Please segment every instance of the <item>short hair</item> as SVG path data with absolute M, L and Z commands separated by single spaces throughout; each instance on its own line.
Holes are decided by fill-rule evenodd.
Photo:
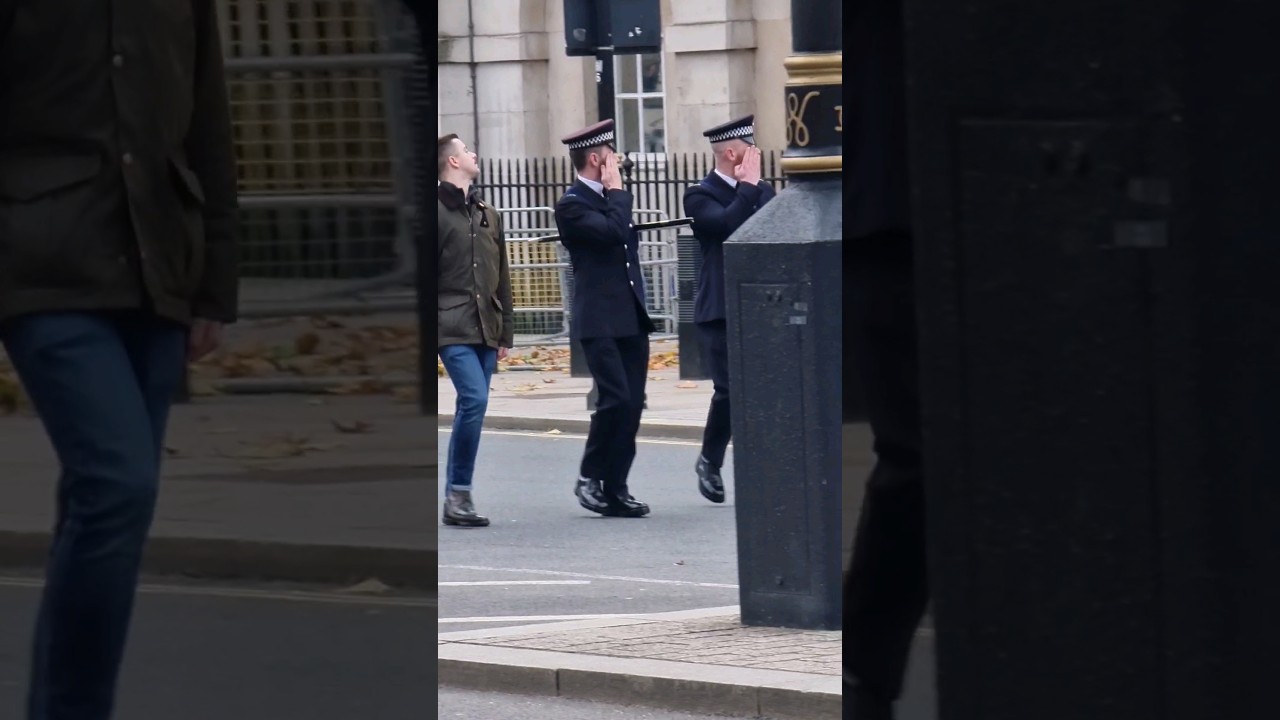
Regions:
M 447 160 L 455 155 L 453 144 L 454 141 L 459 139 L 459 135 L 451 133 L 438 138 L 438 175 L 442 175 L 447 167 Z
M 751 145 L 741 138 L 731 138 L 711 144 L 713 154 L 717 157 L 721 157 L 725 151 L 734 146 L 736 150 L 736 143 L 740 143 L 749 146 Z
M 604 144 L 583 148 L 570 149 L 570 158 L 576 171 L 580 171 L 585 169 L 589 155 L 593 153 L 597 153 L 602 149 L 610 146 Z

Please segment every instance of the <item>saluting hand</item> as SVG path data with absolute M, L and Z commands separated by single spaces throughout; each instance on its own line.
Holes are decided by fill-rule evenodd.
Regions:
M 617 154 L 612 154 L 606 159 L 602 169 L 602 173 L 601 184 L 608 190 L 620 190 L 622 186 L 621 176 L 618 167 Z
M 756 185 L 761 181 L 760 152 L 757 147 L 752 146 L 745 149 L 742 161 L 735 169 L 735 177 L 741 182 Z

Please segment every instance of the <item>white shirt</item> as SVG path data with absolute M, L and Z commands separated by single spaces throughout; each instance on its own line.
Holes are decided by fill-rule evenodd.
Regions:
M 604 186 L 599 182 L 588 179 L 578 174 L 578 180 L 602 196 L 604 196 Z
M 722 172 L 717 168 L 715 170 L 716 174 L 720 176 L 729 186 L 735 188 L 738 183 L 737 179 L 731 176 L 727 175 Z

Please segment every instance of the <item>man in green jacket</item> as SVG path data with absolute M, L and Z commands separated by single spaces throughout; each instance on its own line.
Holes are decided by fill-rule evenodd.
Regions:
M 236 184 L 231 128 L 214 0 L 84 2 L 80 0 L 41 0 L 37 2 L 0 2 L 0 311 L 0 340 L 44 425 L 61 466 L 56 495 L 56 521 L 35 637 L 27 720 L 104 720 L 112 716 L 117 678 L 126 643 L 141 562 L 156 503 L 169 407 L 189 360 L 208 354 L 219 342 L 222 325 L 235 320 L 237 307 Z
M 497 363 L 514 343 L 513 306 L 508 263 L 501 219 L 496 209 L 481 200 L 472 184 L 480 172 L 476 157 L 455 134 L 438 138 L 439 183 L 437 272 L 438 288 L 438 353 L 457 392 L 457 402 L 450 440 L 442 521 L 446 526 L 485 527 L 490 521 L 476 512 L 472 497 L 472 481 L 491 380 Z

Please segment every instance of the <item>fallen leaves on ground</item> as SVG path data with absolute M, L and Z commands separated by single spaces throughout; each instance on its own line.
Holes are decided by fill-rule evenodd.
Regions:
M 684 381 L 677 384 L 676 387 L 682 389 L 693 389 L 698 387 L 697 383 L 690 381 Z
M 336 446 L 316 444 L 312 442 L 308 436 L 289 433 L 281 435 L 271 436 L 260 442 L 253 442 L 245 441 L 241 443 L 242 449 L 235 452 L 220 452 L 223 456 L 238 459 L 250 459 L 267 460 L 299 457 L 312 452 L 318 452 L 331 449 Z
M 417 328 L 411 325 L 374 325 L 355 327 L 321 316 L 307 319 L 311 328 L 270 342 L 258 341 L 230 345 L 221 352 L 192 366 L 192 390 L 197 395 L 213 394 L 213 382 L 245 378 L 298 377 L 353 377 L 353 382 L 330 391 L 340 394 L 386 394 L 390 389 L 386 382 L 366 380 L 393 374 L 407 374 L 416 378 L 418 371 L 419 346 Z M 443 376 L 443 365 L 438 365 L 438 372 Z
M 570 367 L 570 349 L 566 347 L 534 347 L 510 352 L 507 357 L 499 362 L 499 368 L 535 367 L 553 370 Z
M 12 368 L 6 365 L 0 364 L 0 415 L 12 414 L 18 412 L 26 407 L 27 401 L 23 388 Z
M 406 386 L 399 386 L 393 389 L 392 394 L 397 401 L 415 403 L 420 400 L 420 391 L 418 385 L 408 385 Z
M 335 420 L 331 420 L 332 425 L 339 433 L 350 434 L 364 434 L 370 432 L 373 427 L 371 423 L 361 420 L 357 420 L 346 422 Z
M 343 593 L 358 594 L 382 594 L 388 592 L 392 588 L 376 578 L 370 578 L 355 585 L 339 590 Z
M 679 363 L 678 351 L 666 351 L 652 354 L 650 358 L 649 370 L 658 370 L 675 367 L 678 367 Z

